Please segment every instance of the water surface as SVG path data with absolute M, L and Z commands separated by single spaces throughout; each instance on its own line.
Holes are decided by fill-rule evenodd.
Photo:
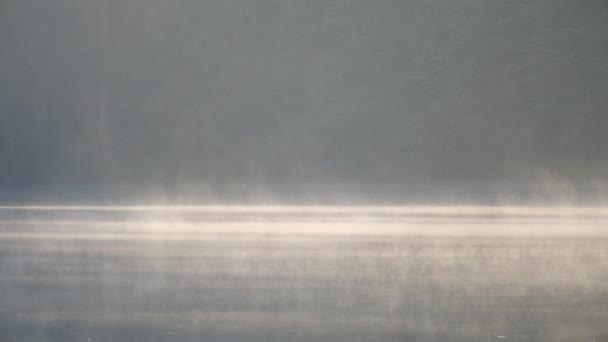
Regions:
M 471 208 L 359 209 L 327 210 L 220 208 L 201 210 L 193 207 L 167 208 L 41 208 L 0 208 L 0 341 L 608 341 L 608 219 L 603 209 L 495 209 Z

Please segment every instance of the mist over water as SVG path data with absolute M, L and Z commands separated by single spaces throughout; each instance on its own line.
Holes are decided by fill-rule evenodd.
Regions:
M 604 0 L 407 0 L 0 0 L 0 342 L 121 341 L 608 341 L 608 160 L 606 156 L 608 117 L 608 2 Z
M 605 323 L 608 319 L 608 234 L 605 230 L 608 214 L 603 208 L 374 207 L 240 207 L 28 207 L 0 208 L 0 341 L 445 341 L 593 341 L 605 341 L 608 335 Z

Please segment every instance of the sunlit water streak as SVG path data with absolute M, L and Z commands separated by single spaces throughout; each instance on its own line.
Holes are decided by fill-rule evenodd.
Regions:
M 479 341 L 497 340 L 528 341 L 570 340 L 583 341 L 605 341 L 608 337 L 608 213 L 605 208 L 443 207 L 211 207 L 179 206 L 85 207 L 31 206 L 0 208 L 0 341 Z

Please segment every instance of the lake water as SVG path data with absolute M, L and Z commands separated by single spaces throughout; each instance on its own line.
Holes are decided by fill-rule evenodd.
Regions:
M 103 210 L 96 208 L 0 208 L 0 341 L 595 341 L 608 341 L 608 217 L 603 209 L 508 210 L 464 208 L 430 208 L 388 211 L 351 208 L 343 211 L 259 209 L 145 209 L 134 207 Z

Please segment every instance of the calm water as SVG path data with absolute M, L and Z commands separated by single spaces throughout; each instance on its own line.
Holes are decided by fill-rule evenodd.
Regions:
M 570 216 L 511 213 L 462 215 L 458 212 L 447 215 L 430 212 L 356 216 L 310 213 L 244 213 L 217 213 L 186 217 L 166 212 L 152 215 L 126 211 L 105 213 L 28 212 L 0 209 L 0 341 L 594 341 L 608 341 L 608 231 L 608 219 L 596 213 Z

